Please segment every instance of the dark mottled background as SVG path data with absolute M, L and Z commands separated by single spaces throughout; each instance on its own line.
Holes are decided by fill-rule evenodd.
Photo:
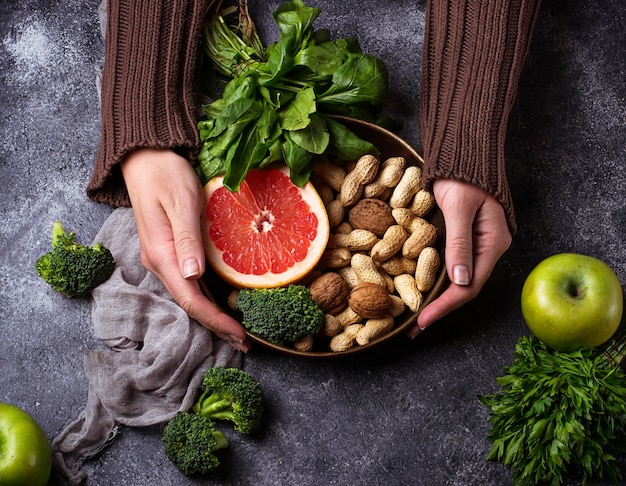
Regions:
M 626 284 L 626 211 L 625 4 L 622 0 L 548 1 L 544 3 L 510 123 L 508 150 L 510 183 L 515 197 L 519 230 L 513 245 L 478 298 L 411 342 L 401 337 L 379 349 L 348 359 L 322 361 L 291 358 L 256 346 L 245 360 L 245 367 L 263 382 L 268 398 L 268 428 L 258 439 L 232 436 L 232 470 L 228 480 L 209 482 L 216 485 L 382 485 L 511 485 L 510 470 L 485 460 L 489 448 L 487 411 L 475 397 L 496 390 L 495 380 L 511 360 L 515 343 L 526 331 L 517 303 L 524 278 L 536 263 L 553 252 L 574 251 L 595 255 L 610 264 Z M 51 223 L 58 218 L 89 242 L 111 210 L 86 199 L 84 191 L 96 153 L 100 128 L 95 73 L 103 55 L 95 1 L 0 0 L 0 367 L 0 401 L 16 404 L 33 414 L 51 439 L 82 410 L 87 394 L 82 351 L 102 346 L 91 333 L 89 300 L 64 300 L 35 276 L 32 262 L 48 248 Z M 419 148 L 417 125 L 425 3 L 414 0 L 316 1 L 323 11 L 316 25 L 330 28 L 334 36 L 357 36 L 364 51 L 382 57 L 388 65 L 392 85 L 390 111 L 400 121 L 400 134 Z M 123 429 L 114 444 L 86 466 L 94 484 L 118 486 L 208 484 L 183 478 L 165 458 L 156 427 L 143 430 Z M 279 1 L 254 2 L 253 14 L 266 41 L 277 35 L 270 16 Z

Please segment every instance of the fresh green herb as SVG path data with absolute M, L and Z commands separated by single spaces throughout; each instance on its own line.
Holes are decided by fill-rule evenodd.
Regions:
M 280 31 L 279 40 L 264 48 L 247 9 L 247 2 L 241 0 L 238 5 L 222 8 L 220 2 L 214 14 L 209 17 L 204 29 L 203 44 L 211 69 L 204 69 L 201 74 L 203 86 L 209 86 L 214 101 L 203 106 L 204 118 L 198 123 L 202 147 L 198 157 L 197 171 L 203 185 L 215 175 L 224 175 L 224 187 L 236 191 L 250 169 L 282 160 L 289 167 L 292 181 L 299 187 L 308 182 L 315 156 L 324 153 L 354 160 L 367 153 L 378 155 L 378 150 L 370 143 L 361 139 L 330 115 L 343 115 L 375 122 L 388 96 L 388 74 L 383 61 L 362 52 L 356 38 L 331 40 L 328 30 L 315 30 L 313 24 L 322 10 L 307 6 L 300 0 L 286 1 L 274 11 L 273 17 Z M 220 98 L 215 94 L 223 84 Z
M 626 428 L 626 380 L 620 364 L 626 355 L 626 337 L 612 340 L 602 352 L 589 348 L 569 353 L 552 351 L 537 339 L 532 337 L 521 337 L 516 345 L 513 364 L 505 369 L 506 374 L 496 380 L 504 389 L 478 398 L 490 409 L 491 433 L 489 437 L 493 444 L 487 459 L 499 461 L 513 469 L 513 478 L 516 485 L 550 484 L 554 486 L 562 484 L 567 473 L 576 474 L 586 484 L 596 477 L 615 482 L 622 478 L 613 453 L 624 449 L 624 432 Z

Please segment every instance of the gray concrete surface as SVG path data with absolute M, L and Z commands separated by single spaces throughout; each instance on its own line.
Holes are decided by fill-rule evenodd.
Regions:
M 611 265 L 626 284 L 626 133 L 624 33 L 625 2 L 618 0 L 547 0 L 543 6 L 511 121 L 508 148 L 510 181 L 516 202 L 519 230 L 512 247 L 499 264 L 481 296 L 411 342 L 401 337 L 378 349 L 349 359 L 324 361 L 287 357 L 257 346 L 245 359 L 245 368 L 260 378 L 267 393 L 268 425 L 259 438 L 232 437 L 231 471 L 227 478 L 210 482 L 183 478 L 165 458 L 157 429 L 123 429 L 114 443 L 86 466 L 93 485 L 168 485 L 195 484 L 273 486 L 361 485 L 370 486 L 511 485 L 511 473 L 506 467 L 484 460 L 489 449 L 487 412 L 476 396 L 496 389 L 495 379 L 511 361 L 516 339 L 527 332 L 519 310 L 519 293 L 526 274 L 543 258 L 555 252 L 575 251 L 597 256 Z M 94 74 L 102 56 L 95 1 L 0 0 L 0 310 L 0 400 L 29 410 L 51 439 L 84 408 L 87 390 L 82 358 L 84 350 L 102 346 L 91 334 L 89 299 L 67 300 L 52 292 L 34 273 L 33 261 L 48 248 L 51 223 L 58 218 L 89 242 L 111 210 L 86 199 L 84 191 L 97 150 L 99 119 Z M 392 89 L 391 110 L 401 122 L 400 134 L 417 146 L 419 80 L 425 1 L 319 0 L 311 4 L 324 8 L 317 25 L 329 27 L 334 36 L 357 35 L 365 51 L 381 56 L 390 69 Z M 265 38 L 274 36 L 270 15 L 278 1 L 254 2 L 253 13 Z

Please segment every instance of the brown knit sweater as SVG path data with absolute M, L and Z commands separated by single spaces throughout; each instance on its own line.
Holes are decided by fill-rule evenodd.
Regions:
M 526 55 L 540 0 L 428 0 L 423 58 L 420 133 L 425 162 L 425 183 L 428 188 L 436 178 L 453 178 L 473 183 L 498 199 L 504 207 L 511 230 L 515 231 L 513 207 L 505 173 L 504 146 L 508 117 L 515 95 L 521 69 Z M 128 205 L 129 200 L 118 165 L 130 151 L 139 148 L 172 148 L 192 156 L 199 146 L 193 91 L 201 22 L 207 8 L 207 0 L 135 0 L 128 2 L 109 0 L 109 8 L 102 87 L 102 128 L 99 152 L 87 193 L 90 198 L 113 206 Z

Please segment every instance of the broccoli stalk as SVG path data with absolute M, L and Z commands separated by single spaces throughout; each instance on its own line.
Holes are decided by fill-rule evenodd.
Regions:
M 115 261 L 110 251 L 102 243 L 97 243 L 90 247 L 75 242 L 75 232 L 67 233 L 59 221 L 54 221 L 52 233 L 52 250 L 38 258 L 35 263 L 36 274 L 47 283 L 56 291 L 68 298 L 83 296 L 108 279 L 111 275 L 115 267 Z
M 258 381 L 248 373 L 238 368 L 213 367 L 208 369 L 203 379 L 203 386 L 204 390 L 191 408 L 194 413 L 203 417 L 215 420 L 224 420 L 233 422 L 235 430 L 245 434 L 250 434 L 256 431 L 260 426 L 263 409 L 263 395 Z
M 162 440 L 167 457 L 184 475 L 203 475 L 215 473 L 219 467 L 221 463 L 218 453 L 228 448 L 229 444 L 223 433 L 215 429 L 214 423 L 209 419 L 192 413 L 180 412 L 165 424 L 162 434 Z
M 241 311 L 243 316 L 242 321 L 243 326 L 257 336 L 279 345 L 295 341 L 302 337 L 316 334 L 322 329 L 324 322 L 324 312 L 313 299 L 309 289 L 303 285 L 292 284 L 286 287 L 276 288 L 259 288 L 241 289 L 238 294 L 236 305 L 237 309 Z
M 203 416 L 210 416 L 217 420 L 223 420 L 234 421 L 233 402 L 231 398 L 221 398 L 216 394 L 211 391 L 204 391 L 199 400 L 194 406 L 194 412 Z

